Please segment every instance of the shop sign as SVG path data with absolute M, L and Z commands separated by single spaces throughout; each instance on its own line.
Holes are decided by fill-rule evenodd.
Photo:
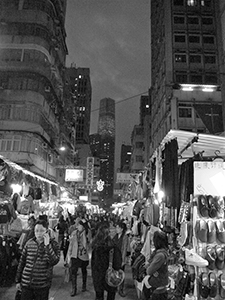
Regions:
M 225 162 L 217 161 L 211 161 L 213 162 L 205 161 L 201 161 L 197 162 L 194 162 L 194 194 L 196 195 L 200 194 L 224 196 L 225 194 Z
M 114 195 L 122 195 L 123 194 L 123 190 L 121 189 L 114 189 Z
M 94 172 L 94 157 L 87 157 L 87 167 L 86 180 L 86 184 L 88 188 L 91 188 L 93 186 Z
M 129 183 L 133 181 L 133 178 L 137 176 L 139 174 L 131 173 L 117 173 L 117 178 L 116 183 Z
M 71 181 L 76 182 L 82 182 L 83 180 L 83 170 L 81 169 L 66 169 L 65 176 L 65 181 L 67 182 Z

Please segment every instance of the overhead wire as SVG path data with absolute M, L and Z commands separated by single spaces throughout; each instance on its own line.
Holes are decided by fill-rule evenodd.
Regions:
M 148 91 L 146 91 L 141 93 L 140 93 L 136 95 L 126 98 L 125 98 L 121 100 L 116 101 L 115 99 L 115 105 L 116 105 L 129 100 L 142 95 L 148 93 Z M 99 108 L 91 110 L 91 112 L 99 111 L 101 109 Z

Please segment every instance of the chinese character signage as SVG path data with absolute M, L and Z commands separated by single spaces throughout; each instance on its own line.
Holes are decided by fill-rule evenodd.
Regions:
M 200 161 L 198 162 L 194 162 L 194 194 L 205 194 L 215 196 L 225 196 L 225 162 L 217 161 L 211 161 L 213 162 L 205 161 Z
M 91 188 L 93 186 L 94 170 L 94 157 L 87 157 L 87 166 L 86 181 L 87 188 Z

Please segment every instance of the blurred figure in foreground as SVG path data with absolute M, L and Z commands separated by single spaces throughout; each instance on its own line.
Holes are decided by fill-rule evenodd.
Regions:
M 111 249 L 114 249 L 113 262 L 113 269 L 118 270 L 121 268 L 122 260 L 121 252 L 117 246 L 113 242 L 109 234 L 109 227 L 104 223 L 103 225 L 99 227 L 95 237 L 94 238 L 92 244 L 92 251 L 91 266 L 93 282 L 94 287 L 96 295 L 96 300 L 104 300 L 104 291 L 107 291 L 107 300 L 114 300 L 115 298 L 117 288 L 109 286 L 106 282 L 105 279 L 106 272 L 109 266 L 109 253 Z

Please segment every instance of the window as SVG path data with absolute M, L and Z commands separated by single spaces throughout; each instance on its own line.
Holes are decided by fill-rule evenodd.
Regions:
M 210 7 L 211 7 L 211 0 L 201 0 L 201 6 Z
M 188 24 L 193 24 L 198 25 L 199 23 L 199 18 L 197 17 L 188 17 Z
M 192 118 L 192 108 L 190 107 L 184 107 L 186 108 L 182 107 L 179 107 L 179 117 L 182 118 Z
M 215 64 L 216 62 L 216 56 L 214 55 L 205 55 L 205 63 L 208 64 Z
M 183 6 L 184 4 L 184 0 L 174 0 L 173 2 L 175 6 Z
M 190 6 L 197 6 L 198 5 L 198 1 L 196 0 L 187 0 L 187 5 Z
M 136 128 L 136 135 L 142 135 L 143 133 L 143 128 Z
M 175 54 L 175 62 L 178 63 L 186 63 L 186 54 Z
M 202 17 L 202 24 L 205 25 L 213 25 L 213 18 L 211 17 Z
M 203 83 L 202 80 L 203 82 L 202 78 L 202 75 L 192 74 L 190 76 L 190 81 L 191 83 L 195 83 L 198 84 Z
M 217 84 L 218 82 L 217 75 L 215 74 L 206 74 L 205 77 L 205 83 L 208 84 Z
M 189 38 L 189 43 L 200 43 L 200 36 L 196 35 L 190 35 Z
M 195 55 L 191 54 L 189 57 L 190 64 L 191 63 L 201 63 L 201 55 Z
M 143 162 L 143 157 L 138 155 L 136 157 L 136 162 Z
M 141 149 L 139 148 L 143 148 L 143 142 L 136 142 L 135 145 L 135 147 Z
M 174 24 L 185 24 L 185 17 L 183 16 L 174 16 Z
M 186 36 L 185 35 L 181 35 L 175 34 L 174 38 L 176 43 L 185 43 L 186 41 Z
M 184 74 L 176 74 L 175 79 L 176 82 L 179 83 L 187 83 L 187 74 L 186 73 Z
M 206 44 L 214 44 L 214 36 L 203 36 L 203 42 Z

